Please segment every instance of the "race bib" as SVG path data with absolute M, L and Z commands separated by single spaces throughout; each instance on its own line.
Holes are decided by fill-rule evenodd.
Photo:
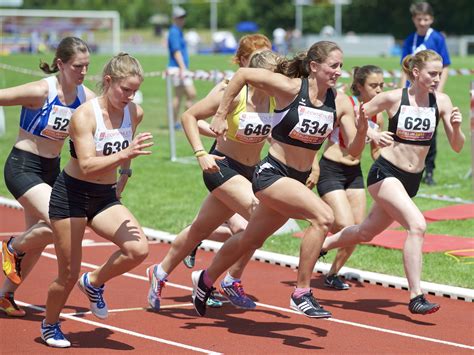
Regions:
M 434 107 L 417 107 L 402 105 L 400 111 L 397 128 L 396 135 L 403 139 L 413 141 L 426 141 L 432 139 L 436 126 L 436 116 Z
M 75 110 L 71 108 L 57 105 L 53 105 L 48 118 L 48 122 L 41 132 L 41 136 L 47 137 L 53 140 L 62 140 L 66 139 L 69 135 L 68 131 L 70 120 L 72 115 Z
M 122 150 L 127 148 L 130 144 L 131 136 L 131 128 L 122 128 L 118 129 L 102 131 L 98 134 L 98 138 L 96 140 L 96 152 L 97 156 L 106 156 L 117 153 Z
M 328 135 L 332 132 L 334 123 L 334 113 L 305 106 L 298 106 L 298 122 L 289 134 L 290 137 L 308 144 L 322 144 Z
M 237 140 L 244 143 L 259 143 L 265 140 L 271 131 L 272 127 L 272 113 L 242 112 L 239 116 L 239 126 L 236 135 Z

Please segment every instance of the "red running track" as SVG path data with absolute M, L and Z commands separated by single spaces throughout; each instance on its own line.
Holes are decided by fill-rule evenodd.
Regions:
M 163 258 L 169 245 L 151 243 L 149 259 L 130 273 L 111 280 L 106 287 L 105 295 L 110 311 L 108 320 L 100 320 L 88 313 L 88 300 L 76 287 L 73 291 L 64 310 L 62 329 L 73 345 L 72 349 L 62 351 L 105 354 L 115 351 L 134 350 L 140 353 L 193 353 L 198 352 L 213 353 L 295 353 L 319 350 L 326 353 L 444 353 L 474 353 L 474 316 L 472 303 L 433 296 L 429 299 L 441 303 L 440 311 L 428 316 L 412 315 L 407 310 L 408 292 L 349 280 L 352 287 L 349 291 L 334 291 L 324 288 L 322 275 L 315 274 L 312 284 L 313 290 L 323 306 L 333 313 L 334 318 L 327 320 L 310 319 L 289 309 L 289 299 L 296 277 L 296 271 L 288 268 L 251 261 L 244 276 L 245 289 L 258 303 L 257 310 L 243 311 L 226 304 L 220 309 L 209 309 L 206 318 L 198 317 L 190 303 L 191 285 L 190 272 L 182 264 L 175 270 L 163 292 L 162 310 L 158 313 L 148 311 L 146 298 L 148 283 L 144 273 L 147 267 Z M 54 258 L 54 249 L 48 248 L 29 277 L 15 295 L 29 314 L 24 319 L 15 319 L 0 315 L 0 331 L 1 353 L 48 352 L 39 335 L 39 327 L 42 320 L 47 288 L 56 275 L 57 264 Z M 85 238 L 97 241 L 83 248 L 83 271 L 87 271 L 102 263 L 117 248 L 88 232 Z M 199 251 L 197 255 L 197 267 L 206 267 L 213 256 L 211 252 Z

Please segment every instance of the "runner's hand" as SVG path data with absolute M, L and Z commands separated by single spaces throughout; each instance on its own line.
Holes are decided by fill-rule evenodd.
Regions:
M 200 166 L 203 172 L 211 174 L 220 172 L 220 168 L 217 164 L 216 160 L 223 160 L 226 158 L 225 157 L 212 154 L 207 154 L 205 155 L 197 158 Z
M 462 115 L 458 107 L 453 107 L 453 109 L 451 113 L 450 121 L 453 128 L 460 128 L 461 122 L 462 124 Z
M 152 134 L 148 132 L 143 132 L 145 133 L 140 133 L 134 138 L 132 142 L 128 148 L 123 151 L 127 154 L 127 159 L 132 159 L 140 155 L 149 155 L 153 152 L 144 150 L 145 149 L 150 147 L 155 143 L 151 142 L 146 142 L 153 138 Z

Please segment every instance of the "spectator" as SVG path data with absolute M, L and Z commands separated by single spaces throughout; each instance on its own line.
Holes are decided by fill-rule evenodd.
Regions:
M 186 97 L 185 105 L 185 109 L 189 109 L 191 107 L 196 96 L 196 90 L 192 78 L 186 75 L 189 68 L 189 57 L 186 43 L 184 37 L 183 30 L 187 12 L 181 7 L 177 6 L 172 9 L 173 24 L 170 27 L 168 37 L 169 60 L 168 67 L 169 74 L 173 76 L 173 82 L 175 90 L 173 101 L 173 113 L 175 129 L 181 129 L 181 125 L 178 121 L 179 111 L 183 97 Z

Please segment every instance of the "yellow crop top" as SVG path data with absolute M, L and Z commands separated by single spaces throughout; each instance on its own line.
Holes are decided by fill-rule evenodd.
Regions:
M 276 106 L 274 97 L 270 97 L 269 111 L 264 113 L 248 112 L 246 111 L 246 107 L 248 92 L 248 85 L 241 89 L 239 103 L 232 113 L 227 115 L 228 130 L 226 136 L 228 139 L 242 143 L 255 144 L 264 141 L 270 133 L 272 128 L 272 120 L 273 112 Z

